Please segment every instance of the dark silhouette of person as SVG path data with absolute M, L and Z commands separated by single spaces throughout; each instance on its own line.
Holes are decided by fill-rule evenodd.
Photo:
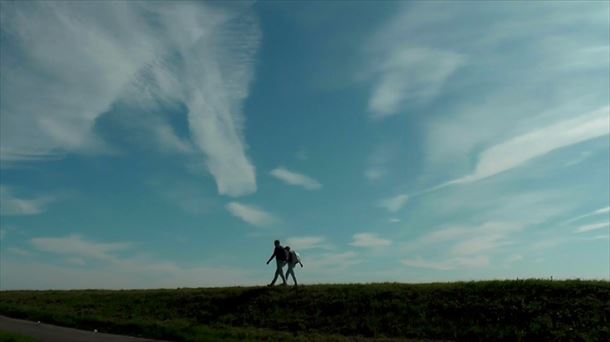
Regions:
M 291 251 L 290 247 L 286 245 L 285 250 L 287 251 L 288 255 L 287 263 L 288 269 L 285 276 L 286 280 L 288 280 L 289 276 L 290 275 L 291 275 L 294 282 L 294 286 L 298 286 L 297 281 L 294 272 L 294 268 L 298 263 L 302 267 L 304 266 L 303 265 L 299 258 L 294 250 Z
M 268 265 L 275 256 L 276 262 L 276 271 L 272 282 L 267 286 L 274 286 L 278 276 L 280 276 L 283 282 L 283 286 L 287 286 L 286 280 L 283 273 L 283 268 L 286 263 L 288 257 L 287 253 L 284 248 L 280 245 L 280 241 L 275 239 L 274 244 L 275 248 L 273 253 L 267 262 Z

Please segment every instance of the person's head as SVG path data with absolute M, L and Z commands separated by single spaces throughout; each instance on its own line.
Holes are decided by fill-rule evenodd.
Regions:
M 290 251 L 290 247 L 289 246 L 285 246 L 285 250 L 288 251 Z
M 279 240 L 275 240 L 274 243 L 274 244 L 276 247 L 280 245 L 280 241 Z

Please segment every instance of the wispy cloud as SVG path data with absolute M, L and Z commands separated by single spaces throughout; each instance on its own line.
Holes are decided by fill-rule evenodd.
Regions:
M 298 150 L 295 155 L 295 158 L 299 160 L 304 161 L 309 159 L 309 155 L 307 149 L 302 148 Z
M 421 115 L 424 159 L 423 172 L 427 177 L 453 179 L 453 183 L 471 182 L 511 170 L 551 151 L 599 136 L 593 131 L 602 129 L 604 107 L 606 134 L 608 126 L 608 60 L 610 51 L 607 32 L 607 18 L 599 14 L 608 12 L 608 4 L 595 3 L 547 4 L 539 6 L 520 6 L 516 3 L 482 4 L 476 7 L 434 2 L 409 2 L 397 10 L 393 20 L 387 21 L 382 30 L 372 37 L 369 49 L 377 53 L 374 63 L 381 64 L 385 61 L 383 52 L 417 48 L 462 56 L 463 60 L 440 85 L 440 90 L 430 103 L 413 108 Z M 410 101 L 406 99 L 397 112 L 405 112 L 411 110 Z M 598 110 L 598 118 L 587 118 L 582 114 Z M 493 26 L 480 21 L 481 17 L 493 18 Z M 546 96 L 540 98 L 538 89 L 546 88 Z M 548 144 L 535 134 L 550 138 Z M 478 160 L 475 170 L 471 170 L 473 159 Z M 568 133 L 565 137 L 559 133 L 564 127 Z M 429 64 L 434 64 L 439 58 L 430 58 Z M 384 111 L 389 114 L 393 107 L 387 106 Z M 565 23 L 573 23 L 577 30 L 571 28 Z M 525 17 L 529 25 L 521 25 Z M 583 151 L 571 151 L 577 154 Z
M 519 254 L 512 254 L 506 258 L 506 264 L 510 264 L 523 260 L 523 255 Z
M 597 235 L 595 236 L 586 238 L 586 239 L 593 240 L 606 240 L 610 239 L 610 235 Z
M 427 261 L 441 263 L 440 267 L 455 269 L 462 268 L 458 262 L 463 258 L 475 260 L 485 260 L 477 257 L 487 257 L 493 266 L 506 266 L 504 259 L 513 254 L 520 254 L 524 255 L 540 253 L 542 249 L 555 243 L 559 235 L 557 229 L 551 229 L 561 219 L 584 199 L 590 197 L 587 191 L 579 191 L 577 185 L 573 188 L 558 188 L 534 191 L 525 191 L 519 187 L 491 182 L 466 188 L 457 188 L 442 194 L 438 193 L 423 197 L 417 203 L 418 209 L 411 212 L 407 228 L 420 231 L 420 236 L 409 234 L 407 240 L 396 248 L 403 258 L 413 261 L 413 255 L 420 255 Z M 434 211 L 438 227 L 428 224 L 430 228 L 420 227 L 417 223 L 428 211 Z M 575 237 L 567 235 L 573 242 Z
M 375 248 L 379 247 L 383 247 L 391 245 L 391 241 L 386 239 L 382 239 L 375 234 L 369 233 L 358 233 L 353 235 L 353 241 L 349 244 L 356 247 Z
M 220 206 L 215 199 L 200 186 L 199 183 L 186 181 L 161 179 L 162 178 L 154 178 L 147 181 L 149 187 L 169 203 L 178 207 L 183 211 L 192 215 L 199 215 L 209 213 L 212 209 Z
M 125 250 L 132 245 L 126 242 L 100 243 L 89 241 L 84 239 L 79 235 L 68 235 L 70 236 L 57 238 L 53 237 L 44 237 L 34 238 L 30 240 L 30 244 L 36 249 L 40 251 L 76 257 L 80 257 L 106 261 L 110 261 L 117 260 L 113 252 Z
M 562 223 L 566 224 L 571 223 L 582 219 L 585 218 L 591 217 L 604 214 L 609 214 L 610 212 L 610 207 L 604 207 L 606 208 L 601 208 L 597 210 L 581 215 L 575 217 L 567 220 Z
M 237 202 L 231 202 L 226 205 L 227 210 L 233 215 L 237 217 L 250 224 L 257 226 L 267 226 L 272 224 L 278 221 L 278 219 L 269 213 L 255 206 L 242 204 Z
M 373 181 L 376 180 L 380 179 L 386 175 L 386 170 L 381 168 L 377 166 L 373 166 L 366 169 L 364 174 L 366 178 Z
M 450 254 L 461 256 L 469 255 L 492 251 L 499 247 L 510 243 L 508 237 L 512 233 L 522 230 L 525 226 L 521 223 L 511 222 L 498 222 L 490 221 L 479 225 L 467 226 L 453 226 L 434 231 L 426 234 L 411 243 L 407 245 L 407 250 L 414 250 L 428 248 L 432 245 L 443 243 L 450 243 L 448 250 Z
M 436 270 L 449 270 L 467 268 L 481 268 L 489 265 L 489 259 L 485 256 L 475 256 L 471 257 L 459 257 L 438 261 L 426 260 L 419 257 L 412 259 L 405 259 L 401 260 L 401 263 L 409 267 L 433 269 Z
M 24 249 L 16 247 L 10 247 L 6 250 L 9 252 L 16 255 L 23 256 L 30 256 L 31 254 L 30 252 Z
M 329 249 L 330 247 L 325 237 L 319 236 L 306 236 L 302 237 L 294 237 L 286 239 L 285 245 L 291 246 L 292 249 L 297 250 L 320 249 Z
M 174 152 L 186 154 L 190 154 L 195 151 L 190 141 L 184 140 L 177 136 L 170 125 L 166 124 L 155 124 L 152 128 L 156 134 L 158 139 L 161 144 L 162 149 L 169 152 Z
M 69 258 L 65 259 L 65 262 L 69 264 L 75 265 L 82 266 L 86 264 L 86 261 L 82 258 L 76 257 L 72 257 L 74 258 Z
M 247 156 L 243 133 L 245 120 L 241 110 L 243 100 L 248 96 L 248 88 L 253 76 L 253 64 L 260 42 L 261 33 L 253 13 L 247 6 L 212 6 L 201 3 L 177 2 L 173 4 L 125 2 L 105 2 L 78 5 L 56 2 L 26 4 L 15 2 L 2 5 L 2 30 L 7 33 L 2 41 L 2 89 L 2 114 L 0 158 L 4 161 L 29 161 L 74 151 L 101 152 L 109 149 L 96 134 L 93 124 L 117 102 L 121 101 L 148 109 L 164 102 L 179 102 L 187 107 L 188 124 L 193 143 L 180 139 L 164 125 L 152 130 L 162 144 L 182 152 L 196 150 L 205 155 L 207 170 L 214 176 L 220 194 L 239 196 L 256 191 L 255 169 Z M 27 64 L 22 68 L 10 67 L 17 61 Z M 147 19 L 155 15 L 154 23 Z
M 610 226 L 610 222 L 602 222 L 593 224 L 585 225 L 584 225 L 578 228 L 573 232 L 577 233 L 583 233 L 592 231 L 609 227 Z
M 582 151 L 578 156 L 571 160 L 567 161 L 564 165 L 564 166 L 569 167 L 571 167 L 579 164 L 590 158 L 593 153 L 590 151 Z
M 273 170 L 269 173 L 276 178 L 290 185 L 300 186 L 301 187 L 308 190 L 319 190 L 322 186 L 319 182 L 312 178 L 306 175 L 289 170 L 283 167 L 279 167 Z
M 1 258 L 2 270 L 0 274 L 3 289 L 63 289 L 86 288 L 149 288 L 191 286 L 225 286 L 229 284 L 239 285 L 260 283 L 262 279 L 254 280 L 253 273 L 245 269 L 233 268 L 221 264 L 214 267 L 203 265 L 184 267 L 171 261 L 154 259 L 135 250 L 132 244 L 124 242 L 96 242 L 77 235 L 70 235 L 65 237 L 37 238 L 29 240 L 33 247 L 39 251 L 62 257 L 67 266 L 57 266 L 42 262 L 29 263 L 8 258 Z M 128 250 L 133 257 L 122 257 L 119 253 Z M 87 265 L 89 260 L 96 261 L 95 265 L 84 268 L 79 266 Z
M 409 196 L 404 194 L 400 194 L 402 195 L 399 195 L 382 200 L 377 204 L 381 207 L 393 213 L 398 211 L 407 203 Z
M 397 43 L 390 51 L 386 52 L 380 65 L 375 68 L 374 73 L 376 80 L 368 105 L 373 117 L 380 118 L 398 114 L 410 102 L 416 103 L 429 100 L 436 96 L 445 82 L 465 61 L 465 57 L 454 52 L 420 47 L 406 47 Z
M 435 191 L 454 184 L 470 183 L 505 172 L 518 167 L 531 160 L 553 151 L 564 147 L 609 134 L 610 130 L 608 123 L 610 107 L 606 106 L 587 114 L 555 123 L 546 127 L 529 132 L 512 138 L 502 143 L 489 147 L 480 154 L 474 172 L 468 175 L 433 187 L 423 192 Z
M 347 252 L 327 253 L 323 253 L 319 255 L 305 256 L 303 262 L 306 266 L 308 270 L 314 273 L 325 273 L 336 274 L 336 270 L 343 270 L 357 264 L 361 263 L 362 261 L 358 254 L 352 251 L 345 251 Z
M 455 180 L 449 183 L 463 183 L 476 181 L 517 167 L 530 160 L 560 148 L 605 135 L 610 133 L 608 122 L 610 115 L 610 107 L 606 106 L 584 115 L 572 119 L 564 120 L 546 127 L 515 137 L 503 143 L 491 147 L 481 153 L 474 172 L 470 175 Z
M 459 242 L 454 245 L 451 250 L 451 253 L 457 255 L 470 255 L 482 253 L 492 251 L 501 246 L 509 244 L 506 240 L 507 235 L 502 233 L 496 234 L 488 234 L 484 236 L 479 236 L 471 237 L 465 240 Z
M 21 3 L 2 4 L 2 30 L 10 34 L 3 39 L 2 78 L 2 98 L 3 123 L 1 128 L 2 146 L 0 158 L 5 161 L 43 159 L 50 155 L 64 151 L 100 149 L 101 143 L 92 132 L 95 119 L 105 112 L 141 66 L 151 61 L 154 57 L 150 39 L 138 39 L 136 32 L 144 32 L 141 38 L 145 38 L 146 32 L 134 12 L 136 7 L 123 3 L 87 7 L 58 3 L 36 3 L 25 5 Z M 27 61 L 27 67 L 15 68 L 10 66 L 15 60 Z M 85 20 L 68 20 L 77 17 Z
M 34 215 L 42 213 L 45 209 L 46 205 L 53 201 L 53 198 L 48 196 L 36 198 L 30 198 L 28 199 L 16 197 L 10 188 L 5 186 L 0 185 L 0 215 L 9 216 Z
M 381 179 L 388 175 L 389 171 L 388 167 L 391 157 L 391 147 L 387 146 L 379 146 L 371 153 L 367 159 L 367 164 L 364 172 L 364 176 L 371 181 L 376 181 Z

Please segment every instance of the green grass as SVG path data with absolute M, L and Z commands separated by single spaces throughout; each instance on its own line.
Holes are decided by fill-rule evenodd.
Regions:
M 25 336 L 17 334 L 7 332 L 0 330 L 0 342 L 39 342 L 38 340 Z
M 520 280 L 421 284 L 315 285 L 291 288 L 244 287 L 166 290 L 8 291 L 0 292 L 0 314 L 75 327 L 116 333 L 184 341 L 233 340 L 330 340 L 335 341 L 381 339 L 490 341 L 570 340 L 587 341 L 610 340 L 610 283 L 605 281 L 565 281 Z

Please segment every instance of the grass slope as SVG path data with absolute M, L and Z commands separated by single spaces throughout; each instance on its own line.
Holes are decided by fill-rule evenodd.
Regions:
M 210 340 L 345 340 L 377 338 L 392 339 L 487 341 L 564 340 L 595 341 L 610 340 L 610 283 L 605 281 L 565 281 L 519 280 L 420 284 L 315 285 L 292 288 L 247 287 L 163 290 L 130 290 L 118 291 L 96 290 L 68 291 L 5 291 L 0 293 L 0 314 L 88 329 L 96 328 L 102 331 L 185 341 Z

